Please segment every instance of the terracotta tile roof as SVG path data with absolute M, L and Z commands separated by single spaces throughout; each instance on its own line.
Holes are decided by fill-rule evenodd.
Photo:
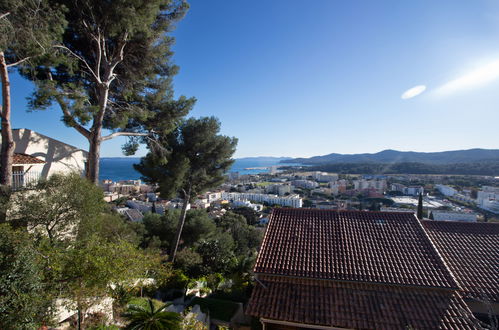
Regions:
M 461 287 L 465 298 L 471 298 L 499 302 L 499 224 L 491 223 L 476 223 L 441 221 L 423 221 L 423 224 L 435 245 L 440 252 L 447 265 L 457 280 Z
M 273 210 L 270 220 L 254 270 L 255 273 L 348 281 L 370 282 L 403 285 L 455 288 L 457 285 L 414 214 L 387 212 L 338 211 L 309 209 L 289 209 L 281 208 Z
M 363 283 L 289 278 L 281 276 L 270 276 L 260 275 L 259 279 L 265 286 L 256 284 L 245 314 L 271 319 L 292 322 L 335 327 L 362 329 L 437 329 L 475 329 L 470 311 L 460 296 L 458 292 L 452 290 L 432 289 Z
M 15 153 L 13 159 L 13 163 L 14 165 L 21 164 L 43 164 L 46 162 L 30 155 L 26 154 L 19 153 Z

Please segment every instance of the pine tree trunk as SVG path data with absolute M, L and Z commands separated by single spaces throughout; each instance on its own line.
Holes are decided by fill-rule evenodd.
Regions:
M 90 136 L 89 141 L 89 154 L 87 162 L 87 171 L 86 176 L 88 180 L 97 185 L 99 184 L 99 174 L 100 156 L 100 152 L 102 140 L 102 131 L 104 116 L 106 111 L 109 94 L 109 84 L 102 84 L 99 88 L 99 112 L 95 115 L 94 119 L 94 123 L 92 127 Z
M 169 261 L 174 263 L 176 255 L 181 235 L 185 221 L 186 218 L 187 206 L 190 200 L 190 187 L 188 191 L 184 194 L 183 205 L 179 219 L 175 236 L 171 246 L 170 249 Z
M 101 143 L 100 134 L 100 130 L 98 130 L 98 133 L 94 131 L 91 136 L 89 140 L 89 150 L 87 162 L 86 177 L 88 180 L 97 185 L 99 184 L 99 175 L 100 155 Z
M 0 184 L 3 185 L 12 186 L 12 166 L 15 147 L 10 119 L 11 111 L 10 84 L 8 70 L 3 51 L 0 54 L 0 72 L 2 87 L 2 97 L 1 120 L 1 137 L 2 135 L 1 150 L 0 175 Z

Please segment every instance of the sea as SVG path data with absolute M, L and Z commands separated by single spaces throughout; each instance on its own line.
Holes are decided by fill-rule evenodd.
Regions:
M 141 158 L 129 157 L 114 157 L 110 158 L 100 158 L 100 180 L 109 179 L 114 181 L 127 180 L 136 180 L 141 178 L 141 174 L 134 169 L 133 164 L 138 164 Z M 283 166 L 284 165 L 295 166 L 298 164 L 292 164 L 280 163 L 281 158 L 260 158 L 257 157 L 253 158 L 248 158 L 236 159 L 229 172 L 238 172 L 241 174 L 256 174 L 269 172 L 269 166 L 279 165 Z

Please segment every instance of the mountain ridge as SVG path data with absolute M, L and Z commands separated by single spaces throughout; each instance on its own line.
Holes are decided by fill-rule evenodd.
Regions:
M 396 151 L 398 150 L 388 149 L 375 153 L 345 154 L 333 153 L 321 156 L 317 156 L 306 158 L 294 158 L 286 160 L 286 163 L 297 163 L 307 165 L 334 164 L 341 163 L 391 163 L 414 162 L 429 164 L 473 163 L 480 162 L 491 162 L 499 161 L 499 149 L 488 149 L 474 148 L 473 149 L 436 152 Z

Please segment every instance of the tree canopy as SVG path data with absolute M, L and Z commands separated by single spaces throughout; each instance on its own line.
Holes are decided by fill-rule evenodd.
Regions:
M 219 134 L 220 128 L 220 123 L 215 117 L 204 117 L 199 119 L 191 118 L 186 120 L 169 134 L 163 136 L 159 139 L 163 145 L 164 149 L 150 149 L 150 151 L 135 168 L 141 173 L 147 182 L 159 184 L 160 196 L 167 198 L 179 196 L 183 199 L 183 206 L 177 227 L 177 231 L 172 243 L 170 253 L 170 259 L 174 261 L 185 220 L 188 205 L 194 197 L 203 192 L 222 183 L 224 179 L 223 175 L 234 162 L 231 158 L 235 151 L 238 139 L 225 136 Z
M 2 104 L 0 108 L 1 132 L 2 136 L 0 166 L 0 184 L 10 186 L 12 182 L 12 164 L 15 146 L 12 133 L 11 116 L 11 86 L 9 74 L 9 69 L 21 66 L 25 66 L 42 55 L 49 54 L 53 45 L 59 40 L 62 35 L 66 22 L 64 18 L 64 7 L 50 3 L 46 0 L 2 0 L 0 4 L 0 77 L 2 88 Z
M 44 108 L 55 102 L 61 107 L 64 124 L 74 128 L 89 141 L 87 178 L 94 183 L 98 183 L 100 149 L 101 143 L 117 136 L 150 137 L 173 129 L 180 118 L 186 115 L 193 105 L 195 100 L 183 97 L 173 100 L 172 79 L 179 69 L 171 63 L 173 38 L 169 34 L 188 9 L 187 3 L 181 0 L 121 1 L 81 0 L 50 0 L 67 8 L 66 17 L 68 24 L 60 44 L 55 46 L 58 51 L 55 59 L 44 61 L 24 72 L 27 76 L 35 81 L 37 88 L 31 100 L 31 107 L 35 109 Z M 127 146 L 127 151 L 132 152 L 136 149 L 136 140 Z M 113 133 L 103 136 L 103 129 L 111 129 Z

